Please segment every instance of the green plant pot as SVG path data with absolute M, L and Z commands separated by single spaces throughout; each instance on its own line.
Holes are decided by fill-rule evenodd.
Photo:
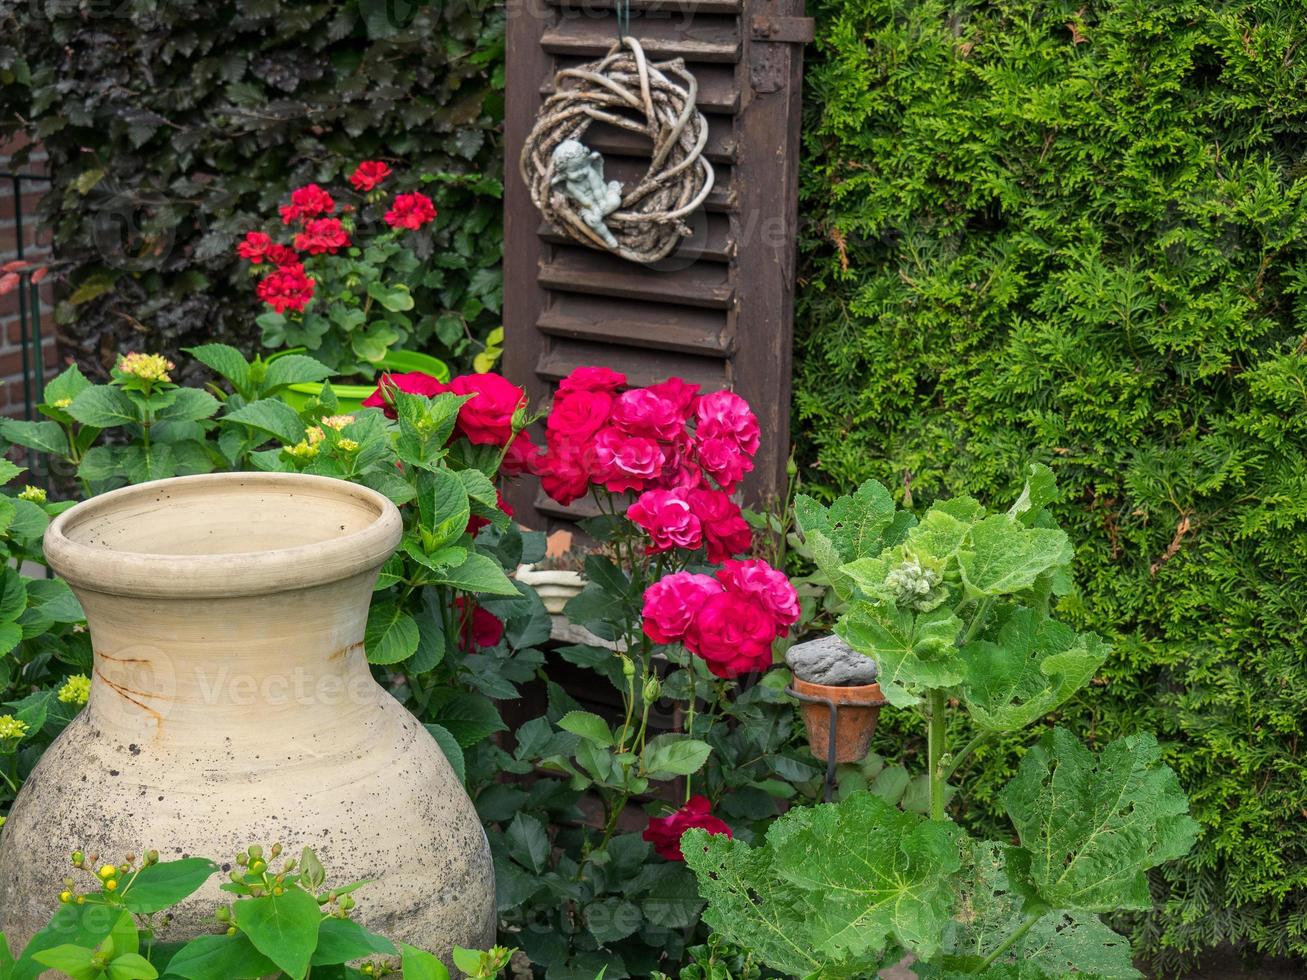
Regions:
M 420 372 L 430 375 L 445 383 L 449 380 L 450 370 L 446 363 L 430 355 L 411 351 L 392 351 L 382 357 L 378 364 L 380 370 L 398 373 Z M 362 403 L 376 388 L 376 383 L 372 382 L 364 385 L 331 383 L 338 401 L 339 411 L 343 414 L 353 413 L 362 407 Z M 301 411 L 309 401 L 321 395 L 324 383 L 302 383 L 287 386 L 277 396 L 297 411 Z

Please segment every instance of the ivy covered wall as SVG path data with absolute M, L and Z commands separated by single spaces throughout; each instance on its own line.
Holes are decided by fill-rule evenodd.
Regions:
M 437 4 L 389 0 L 173 0 L 167 3 L 87 0 L 0 0 L 0 137 L 21 130 L 42 140 L 55 182 L 42 213 L 52 227 L 65 298 L 58 311 L 64 347 L 93 367 L 123 347 L 175 350 L 190 343 L 221 339 L 247 349 L 257 345 L 257 302 L 233 245 L 246 230 L 267 224 L 291 187 L 310 181 L 340 185 L 361 159 L 387 159 L 398 172 L 501 173 L 500 125 L 503 111 L 503 8 L 480 0 L 450 0 Z M 441 212 L 432 234 L 422 233 L 421 250 L 437 271 L 445 314 L 434 328 L 443 348 L 461 354 L 499 322 L 501 229 L 499 201 L 484 189 L 445 183 L 427 186 Z
M 1281 0 L 1194 3 L 1187 0 L 1008 0 L 973 3 L 890 0 L 811 0 L 819 40 L 809 62 L 802 213 L 810 218 L 803 232 L 795 411 L 809 477 L 831 494 L 867 477 L 910 488 L 919 501 L 958 491 L 1008 500 L 1029 460 L 1046 462 L 1067 489 L 1058 517 L 1077 536 L 1080 594 L 1071 605 L 1076 619 L 1113 639 L 1116 651 L 1094 687 L 1061 715 L 1093 742 L 1145 728 L 1158 730 L 1206 831 L 1194 853 L 1156 878 L 1164 915 L 1136 924 L 1155 959 L 1174 965 L 1180 953 L 1227 942 L 1276 953 L 1307 952 L 1307 457 L 1307 5 Z M 1013 745 L 982 758 L 984 784 L 996 789 L 1017 758 Z

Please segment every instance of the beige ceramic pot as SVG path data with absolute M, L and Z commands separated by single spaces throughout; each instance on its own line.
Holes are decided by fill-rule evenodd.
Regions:
M 487 841 L 471 802 L 437 745 L 420 723 L 372 679 L 362 644 L 370 599 L 380 566 L 402 538 L 401 516 L 390 501 L 365 487 L 314 476 L 242 473 L 168 479 L 111 492 L 75 506 L 52 522 L 45 537 L 46 558 L 74 590 L 85 609 L 94 650 L 94 674 L 88 706 L 46 752 L 17 799 L 0 839 L 0 926 L 17 949 L 50 917 L 74 848 L 109 859 L 156 848 L 164 860 L 187 854 L 227 862 L 248 845 L 281 842 L 291 854 L 312 845 L 329 872 L 328 884 L 371 879 L 357 895 L 359 921 L 391 937 L 449 956 L 451 946 L 486 947 L 495 937 L 493 870 Z M 211 928 L 211 911 L 223 898 L 217 878 L 183 907 L 161 938 L 180 939 Z

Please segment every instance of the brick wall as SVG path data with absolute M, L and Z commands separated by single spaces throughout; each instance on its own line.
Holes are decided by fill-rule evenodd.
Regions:
M 22 416 L 24 407 L 19 298 L 17 290 L 0 296 L 0 414 Z M 22 186 L 23 258 L 39 263 L 49 257 L 49 234 L 37 223 L 37 206 L 45 187 L 45 183 L 24 180 Z M 18 252 L 18 225 L 13 180 L 0 177 L 0 265 L 15 260 Z M 48 280 L 39 286 L 41 301 L 42 352 L 47 378 L 57 371 L 57 356 L 54 341 L 53 300 L 52 285 Z M 44 153 L 38 150 L 21 169 L 25 173 L 44 173 L 48 162 Z M 18 144 L 0 145 L 0 173 L 12 172 L 9 154 L 18 148 Z

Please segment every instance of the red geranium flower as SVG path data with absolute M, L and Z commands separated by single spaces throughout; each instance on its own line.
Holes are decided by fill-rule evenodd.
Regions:
M 682 807 L 666 817 L 651 817 L 647 828 L 643 834 L 643 839 L 653 844 L 656 852 L 665 859 L 673 861 L 683 861 L 684 857 L 680 844 L 683 835 L 688 829 L 699 828 L 711 834 L 732 837 L 731 829 L 724 821 L 712 815 L 710 801 L 705 797 L 698 795 L 693 797 Z
M 303 310 L 313 298 L 316 282 L 306 275 L 302 265 L 297 263 L 280 267 L 264 278 L 257 287 L 257 296 L 279 313 L 283 313 L 288 309 L 298 312 Z
M 237 246 L 237 252 L 240 257 L 249 261 L 254 264 L 261 264 L 269 255 L 269 250 L 274 246 L 270 236 L 262 232 L 252 231 L 247 233 L 244 239 Z
M 361 192 L 367 192 L 373 190 L 385 180 L 392 172 L 388 165 L 381 161 L 365 161 L 360 163 L 349 179 L 351 184 Z
M 437 212 L 430 198 L 419 192 L 397 194 L 390 211 L 385 212 L 384 220 L 391 227 L 415 230 L 435 219 Z
M 315 255 L 326 253 L 335 254 L 340 248 L 349 247 L 350 240 L 347 232 L 338 218 L 320 218 L 308 220 L 305 224 L 305 230 L 295 235 L 294 248 Z
M 295 221 L 323 214 L 330 214 L 335 208 L 335 203 L 330 194 L 314 183 L 312 183 L 292 191 L 290 204 L 281 206 L 280 211 L 284 224 L 290 224 Z

